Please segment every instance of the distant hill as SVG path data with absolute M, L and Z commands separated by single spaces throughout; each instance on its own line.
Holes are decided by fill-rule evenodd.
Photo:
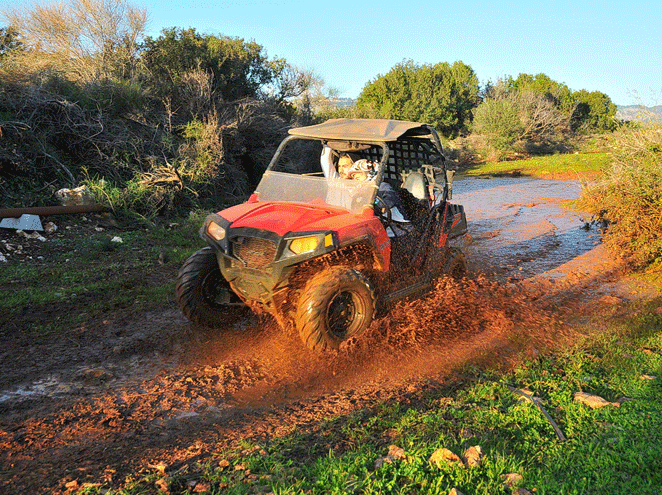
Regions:
M 337 108 L 348 108 L 352 107 L 355 103 L 356 101 L 355 99 L 347 98 L 335 98 L 330 100 L 330 101 L 332 105 L 333 106 Z
M 617 109 L 616 117 L 623 120 L 662 124 L 662 106 L 647 107 L 640 105 L 631 105 L 629 106 L 618 106 Z

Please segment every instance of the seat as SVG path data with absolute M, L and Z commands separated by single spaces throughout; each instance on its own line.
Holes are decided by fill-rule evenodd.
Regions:
M 407 190 L 418 200 L 427 204 L 429 204 L 430 199 L 429 186 L 428 180 L 424 173 L 418 171 L 408 173 L 403 183 L 402 187 Z

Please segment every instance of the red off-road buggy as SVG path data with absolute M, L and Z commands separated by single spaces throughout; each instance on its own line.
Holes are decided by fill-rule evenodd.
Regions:
M 375 314 L 386 309 L 394 301 L 429 291 L 440 275 L 462 276 L 467 266 L 460 250 L 449 247 L 448 241 L 467 232 L 463 206 L 450 203 L 452 188 L 452 171 L 447 171 L 438 134 L 431 126 L 415 122 L 363 119 L 334 119 L 318 125 L 291 129 L 288 136 L 280 145 L 254 193 L 247 202 L 207 216 L 200 234 L 209 245 L 192 255 L 181 268 L 176 282 L 176 296 L 183 313 L 195 324 L 212 327 L 226 323 L 241 307 L 272 314 L 283 328 L 296 328 L 307 347 L 318 350 L 337 348 L 346 339 L 357 337 L 369 327 Z M 341 155 L 371 167 L 361 180 L 337 177 L 336 168 Z M 392 203 L 396 194 L 397 208 Z

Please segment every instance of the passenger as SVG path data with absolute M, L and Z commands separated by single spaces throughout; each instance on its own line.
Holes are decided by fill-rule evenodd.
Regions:
M 360 159 L 355 161 L 346 153 L 340 156 L 338 163 L 338 173 L 341 178 L 364 181 L 373 179 L 376 172 L 376 167 L 374 163 L 365 159 Z M 380 184 L 377 194 L 386 204 L 391 209 L 391 220 L 399 224 L 407 224 L 410 222 L 405 215 L 406 211 L 396 190 L 395 190 L 388 182 L 384 181 Z M 400 230 L 410 230 L 403 225 Z

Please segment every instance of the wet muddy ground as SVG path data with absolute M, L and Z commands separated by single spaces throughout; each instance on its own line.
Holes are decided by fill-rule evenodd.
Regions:
M 521 179 L 463 179 L 455 182 L 453 201 L 465 205 L 470 233 L 459 241 L 467 255 L 472 276 L 462 281 L 442 280 L 435 291 L 422 299 L 399 304 L 390 314 L 375 321 L 368 334 L 337 352 L 321 355 L 305 350 L 296 335 L 284 335 L 270 320 L 248 316 L 226 331 L 193 329 L 174 305 L 138 316 L 107 315 L 98 320 L 91 316 L 86 331 L 68 335 L 63 342 L 21 343 L 18 349 L 3 349 L 0 371 L 0 493 L 38 493 L 65 492 L 68 482 L 100 482 L 112 487 L 120 485 L 124 475 L 160 462 L 175 466 L 198 459 L 240 440 L 263 442 L 296 428 L 313 428 L 321 418 L 349 413 L 383 399 L 408 400 L 408 394 L 425 384 L 446 382 L 458 368 L 470 363 L 483 363 L 506 368 L 559 342 L 573 333 L 568 321 L 600 311 L 606 294 L 624 303 L 638 296 L 637 289 L 624 282 L 602 249 L 598 230 L 563 205 L 581 194 L 577 182 Z
M 560 267 L 578 256 L 590 251 L 600 244 L 600 233 L 596 227 L 591 228 L 588 219 L 570 210 L 570 202 L 581 195 L 581 187 L 577 182 L 523 178 L 487 178 L 460 180 L 455 183 L 454 200 L 465 206 L 469 221 L 471 242 L 466 250 L 473 267 L 508 277 L 526 279 Z

